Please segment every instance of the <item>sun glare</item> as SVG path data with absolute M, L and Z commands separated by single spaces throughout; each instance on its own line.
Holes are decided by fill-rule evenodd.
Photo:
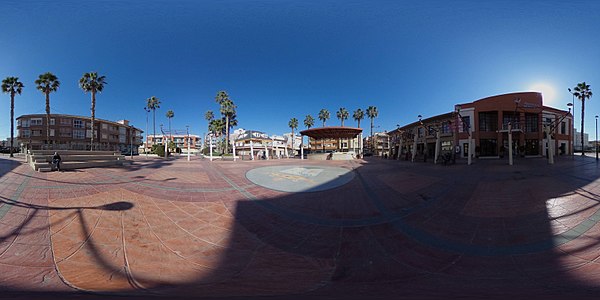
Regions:
M 545 83 L 537 83 L 531 86 L 530 85 L 530 90 L 533 91 L 537 92 L 541 92 L 543 97 L 543 101 L 545 105 L 555 105 L 556 97 L 556 92 L 553 86 L 549 84 Z

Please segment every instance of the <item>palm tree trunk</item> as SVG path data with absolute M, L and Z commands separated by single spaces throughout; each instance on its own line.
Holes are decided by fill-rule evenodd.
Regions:
M 229 148 L 229 117 L 230 116 L 226 115 L 226 135 L 225 148 L 225 152 L 227 155 Z
M 15 96 L 14 92 L 11 92 L 11 109 L 10 113 L 11 119 L 11 127 L 10 134 L 11 138 L 10 143 L 10 157 L 14 157 L 13 152 L 14 132 L 14 96 Z
M 49 128 L 50 114 L 50 108 L 49 91 L 47 91 L 45 92 L 46 100 L 46 114 L 47 118 L 46 127 L 46 135 L 47 141 L 46 139 L 46 144 L 49 144 L 50 142 Z
M 291 130 L 292 128 L 292 134 L 291 138 L 292 142 L 292 148 L 291 150 L 293 155 L 294 151 L 294 129 L 292 126 Z
M 92 97 L 91 102 L 92 100 L 91 107 L 91 140 L 90 151 L 93 151 L 94 149 L 94 139 L 95 131 L 94 133 L 95 114 L 95 90 L 92 90 L 91 95 Z
M 371 139 L 370 144 L 371 152 L 375 151 L 374 150 L 373 132 L 373 118 L 370 118 L 370 133 Z
M 153 147 L 155 144 L 156 136 L 155 119 L 155 108 L 152 108 L 153 112 Z
M 358 121 L 358 128 L 360 128 L 360 118 Z
M 582 152 L 582 156 L 583 156 L 585 152 L 584 151 L 584 120 L 585 102 L 585 98 L 582 98 L 582 105 L 581 122 L 581 140 Z

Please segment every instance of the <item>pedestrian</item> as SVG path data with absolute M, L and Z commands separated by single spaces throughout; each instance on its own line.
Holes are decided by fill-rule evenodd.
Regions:
M 57 171 L 61 171 L 60 169 L 61 157 L 58 153 L 58 152 L 55 151 L 53 156 L 52 159 L 52 163 L 55 167 L 56 166 Z

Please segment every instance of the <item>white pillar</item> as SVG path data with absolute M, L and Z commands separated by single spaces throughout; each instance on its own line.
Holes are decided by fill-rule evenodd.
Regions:
M 300 148 L 301 160 L 305 159 L 304 158 L 303 151 L 303 137 L 301 134 L 301 141 Z
M 435 151 L 434 164 L 437 164 L 437 160 L 439 155 L 440 149 L 440 131 L 438 127 L 438 130 L 436 132 L 436 140 Z
M 513 165 L 513 158 L 512 139 L 512 125 L 510 121 L 508 124 L 508 138 L 509 150 L 508 148 L 509 156 L 509 165 Z
M 412 152 L 412 162 L 414 162 L 416 154 L 417 142 L 417 133 L 415 133 L 414 136 L 414 140 Z M 418 130 L 417 131 L 418 133 Z
M 233 148 L 233 161 L 236 161 L 236 148 L 235 141 L 232 146 Z
M 290 159 L 289 158 L 289 154 L 288 151 L 287 142 L 285 148 L 285 152 L 286 158 Z
M 473 146 L 472 136 L 473 132 L 471 127 L 469 123 L 469 127 L 468 146 L 468 165 L 471 165 L 472 161 L 472 157 L 474 150 L 472 146 Z
M 399 143 L 398 155 L 397 160 L 400 160 L 401 158 L 403 144 L 403 140 L 401 137 Z
M 552 139 L 550 130 L 551 128 L 550 126 L 546 126 L 545 131 L 546 131 L 547 139 L 548 159 L 549 164 L 554 164 L 554 155 L 553 153 L 554 147 Z
M 265 152 L 266 161 L 267 160 L 269 160 L 269 154 L 267 146 L 267 144 L 264 144 Z
M 251 158 L 251 160 L 254 160 L 254 156 L 253 149 L 254 151 L 253 144 L 252 140 L 250 140 L 250 146 L 251 154 L 250 152 Z
M 167 153 L 168 149 L 168 143 L 164 137 L 163 140 L 165 143 L 165 158 L 169 157 L 168 156 L 168 151 Z
M 190 161 L 190 138 L 188 135 L 187 148 L 187 161 Z
M 209 158 L 210 156 L 210 161 L 214 160 L 213 159 L 213 140 L 212 136 L 210 136 L 209 143 L 209 149 L 210 153 Z

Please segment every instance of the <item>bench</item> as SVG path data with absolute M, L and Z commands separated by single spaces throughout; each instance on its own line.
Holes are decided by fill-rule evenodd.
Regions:
M 61 151 L 57 151 L 61 157 L 61 170 L 67 170 L 98 167 L 119 166 L 132 163 L 131 161 L 127 161 L 123 155 L 118 152 L 108 151 L 91 151 L 69 150 L 63 150 Z M 33 150 L 28 152 L 27 160 L 32 168 L 37 171 L 44 172 L 53 170 L 52 161 L 54 150 Z

